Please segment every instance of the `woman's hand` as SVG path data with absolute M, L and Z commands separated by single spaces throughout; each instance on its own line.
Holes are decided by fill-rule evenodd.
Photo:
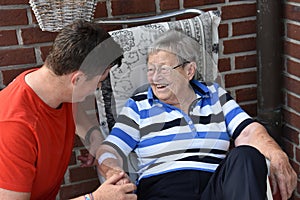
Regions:
M 134 194 L 135 189 L 136 191 L 136 186 L 132 183 L 125 183 L 120 185 L 116 184 L 126 177 L 126 174 L 123 172 L 120 173 L 116 174 L 113 175 L 104 182 L 93 194 L 95 200 L 136 200 L 137 198 L 136 194 Z

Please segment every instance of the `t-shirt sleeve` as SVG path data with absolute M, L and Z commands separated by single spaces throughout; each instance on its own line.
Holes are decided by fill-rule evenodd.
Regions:
M 139 127 L 140 115 L 139 110 L 136 105 L 135 101 L 133 99 L 129 99 L 126 104 L 121 111 L 113 128 L 111 132 L 108 136 L 104 142 L 104 143 L 113 147 L 118 151 L 121 156 L 128 156 L 131 151 L 135 148 L 137 144 L 140 139 L 140 131 Z
M 244 128 L 248 125 L 254 121 L 239 105 L 231 96 L 228 92 L 223 89 L 224 88 L 218 87 L 219 92 L 218 93 L 222 108 L 228 133 L 234 139 L 236 139 Z
M 36 141 L 34 136 L 30 130 L 30 128 L 20 123 L 14 122 L 0 122 L 0 162 L 0 188 L 21 192 L 30 192 L 31 190 L 33 181 L 35 177 L 36 168 L 35 167 L 37 151 L 36 145 Z

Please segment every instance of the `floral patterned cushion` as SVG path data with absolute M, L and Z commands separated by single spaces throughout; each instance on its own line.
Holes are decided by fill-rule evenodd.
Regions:
M 220 21 L 220 11 L 208 11 L 198 16 L 187 19 L 168 22 L 155 23 L 151 24 L 117 30 L 110 32 L 113 38 L 124 49 L 124 57 L 120 66 L 115 66 L 111 69 L 109 78 L 104 81 L 101 90 L 97 91 L 96 95 L 100 124 L 104 134 L 108 134 L 115 121 L 116 117 L 129 97 L 140 87 L 147 84 L 146 72 L 147 66 L 146 67 L 147 48 L 160 34 L 170 29 L 181 29 L 188 35 L 192 37 L 200 43 L 202 48 L 202 55 L 200 55 L 202 65 L 198 66 L 199 70 L 203 76 L 204 81 L 213 81 L 216 79 L 217 71 L 219 39 L 218 38 L 218 28 Z

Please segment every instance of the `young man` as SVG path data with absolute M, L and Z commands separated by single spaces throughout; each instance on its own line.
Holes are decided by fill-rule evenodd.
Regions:
M 101 135 L 97 130 L 89 131 L 91 135 L 86 136 L 86 132 L 90 127 L 74 123 L 82 115 L 77 115 L 77 108 L 76 103 L 82 101 L 96 90 L 98 83 L 105 79 L 112 63 L 122 55 L 122 51 L 106 31 L 94 24 L 79 20 L 64 28 L 55 39 L 52 49 L 45 62 L 41 68 L 28 70 L 19 75 L 16 79 L 0 92 L 0 199 L 35 199 L 52 200 L 56 197 L 69 162 L 72 150 L 75 131 L 82 137 L 89 138 L 87 143 L 92 142 L 91 147 L 95 146 L 93 141 L 98 144 L 102 141 Z M 121 173 L 104 182 L 94 193 L 76 198 L 80 199 L 136 199 L 136 195 L 131 193 L 135 188 L 134 184 L 114 185 L 125 175 Z

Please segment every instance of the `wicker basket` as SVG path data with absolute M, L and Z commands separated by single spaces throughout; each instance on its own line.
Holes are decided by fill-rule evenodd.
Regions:
M 97 0 L 29 0 L 30 6 L 31 6 L 40 27 L 43 31 L 47 31 L 56 32 L 61 30 L 65 26 L 77 19 L 83 19 L 87 21 L 91 21 L 94 17 L 94 13 L 97 2 Z

